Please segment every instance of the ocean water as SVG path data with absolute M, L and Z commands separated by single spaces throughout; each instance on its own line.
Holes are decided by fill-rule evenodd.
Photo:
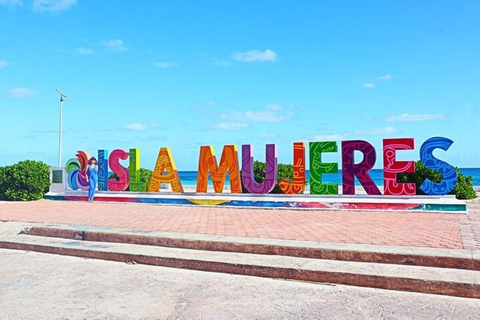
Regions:
M 197 177 L 197 171 L 179 171 L 179 175 L 183 185 L 196 185 Z M 480 168 L 460 168 L 460 172 L 467 176 L 473 176 L 473 186 L 480 186 Z M 342 184 L 341 171 L 340 169 L 339 172 L 335 174 L 326 174 L 322 176 L 324 183 L 336 183 L 340 185 Z M 383 169 L 374 169 L 369 172 L 376 185 L 383 186 Z M 309 173 L 308 169 L 306 175 L 309 180 Z M 212 182 L 209 177 L 209 185 L 212 185 Z M 356 185 L 360 185 L 358 181 L 356 181 Z M 229 179 L 227 174 L 227 183 Z

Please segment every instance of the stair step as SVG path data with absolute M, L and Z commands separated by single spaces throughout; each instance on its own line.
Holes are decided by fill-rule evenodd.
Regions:
M 133 261 L 142 264 L 245 275 L 357 286 L 437 294 L 475 298 L 480 298 L 480 271 L 417 266 L 330 260 L 288 256 L 247 253 L 211 251 L 122 243 L 87 241 L 47 237 L 35 237 L 23 234 L 0 238 L 0 248 L 23 250 L 123 262 Z
M 103 228 L 84 226 L 74 226 L 70 227 L 51 225 L 36 225 L 32 228 L 29 228 L 26 234 L 36 236 L 53 237 L 69 239 L 79 239 L 87 241 L 134 244 L 188 249 L 214 251 L 275 255 L 332 260 L 366 262 L 451 268 L 471 270 L 480 270 L 480 250 L 437 249 L 431 248 L 421 248 L 350 244 L 321 243 L 310 241 L 299 241 L 257 238 L 253 238 L 191 234 Z

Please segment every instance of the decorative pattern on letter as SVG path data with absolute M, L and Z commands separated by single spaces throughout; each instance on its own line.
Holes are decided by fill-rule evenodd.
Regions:
M 239 164 L 238 159 L 238 151 L 236 145 L 225 145 L 223 149 L 219 166 L 217 163 L 216 157 L 212 146 L 201 146 L 200 151 L 196 192 L 199 193 L 203 193 L 207 192 L 208 182 L 208 174 L 210 173 L 214 188 L 216 193 L 222 193 L 228 171 L 230 182 L 231 193 L 242 193 Z
M 266 194 L 270 192 L 274 189 L 277 179 L 277 148 L 276 144 L 268 144 L 266 147 L 266 171 L 265 180 L 260 183 L 256 182 L 254 178 L 253 166 L 254 158 L 252 145 L 242 145 L 242 181 L 244 186 L 250 193 L 259 194 Z
M 343 194 L 351 195 L 355 194 L 355 189 L 354 178 L 357 177 L 357 178 L 366 191 L 368 195 L 381 195 L 380 191 L 370 176 L 368 171 L 372 169 L 376 161 L 376 153 L 374 147 L 366 141 L 360 140 L 352 140 L 350 141 L 342 141 L 342 167 L 343 189 Z M 356 149 L 364 154 L 364 160 L 358 164 L 354 164 L 354 153 Z
M 397 173 L 410 173 L 415 172 L 415 161 L 396 161 L 396 150 L 414 150 L 414 138 L 402 138 L 400 139 L 383 139 L 384 181 L 384 195 L 416 195 L 416 187 L 415 183 L 397 183 Z
M 68 174 L 68 178 L 67 179 L 69 187 L 73 190 L 79 190 L 77 189 L 85 190 L 89 190 L 89 185 L 86 179 L 88 162 L 90 158 L 90 154 L 85 151 L 77 151 L 76 158 L 72 158 L 68 160 L 65 166 Z
M 305 188 L 306 181 L 305 170 L 305 142 L 295 142 L 293 145 L 293 181 L 291 184 L 288 178 L 286 178 L 279 183 L 279 186 L 284 194 L 298 194 L 303 192 Z
M 106 150 L 98 150 L 98 190 L 107 191 L 108 191 L 108 169 L 109 171 L 108 164 L 108 151 Z
M 310 194 L 338 194 L 338 184 L 322 184 L 322 174 L 329 173 L 338 173 L 338 163 L 322 163 L 322 153 L 331 152 L 338 152 L 337 143 L 333 141 L 328 142 L 310 142 L 309 146 L 310 158 Z
M 447 138 L 441 137 L 432 137 L 423 143 L 420 150 L 420 159 L 426 167 L 442 173 L 443 179 L 440 183 L 435 183 L 427 178 L 420 187 L 421 190 L 427 194 L 432 195 L 442 195 L 447 194 L 454 188 L 457 183 L 457 174 L 454 167 L 447 163 L 434 157 L 433 154 L 434 149 L 438 148 L 447 151 L 453 143 L 453 141 Z
M 119 159 L 125 160 L 129 157 L 129 153 L 127 151 L 119 149 L 115 149 L 110 155 L 109 160 L 109 166 L 113 172 L 117 174 L 119 178 L 118 182 L 114 177 L 108 180 L 108 186 L 109 190 L 114 191 L 123 191 L 127 189 L 129 185 L 129 174 L 128 170 L 119 163 Z
M 129 171 L 130 179 L 129 190 L 135 192 L 146 192 L 147 188 L 147 182 L 141 182 L 140 177 L 140 149 L 136 148 L 133 148 L 129 150 L 130 155 L 129 160 Z
M 170 148 L 161 148 L 159 152 L 154 170 L 148 188 L 148 192 L 158 192 L 160 189 L 161 183 L 170 183 L 173 192 L 184 193 L 183 187 L 180 180 L 177 169 L 171 154 Z M 166 171 L 166 174 L 163 173 Z

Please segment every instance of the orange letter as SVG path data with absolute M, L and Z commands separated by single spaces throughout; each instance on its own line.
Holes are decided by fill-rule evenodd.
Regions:
M 227 172 L 228 170 L 230 181 L 231 193 L 241 193 L 242 191 L 238 160 L 238 153 L 236 145 L 225 145 L 223 149 L 219 166 L 217 163 L 216 157 L 212 146 L 201 146 L 200 151 L 198 174 L 196 192 L 201 193 L 207 192 L 208 178 L 208 173 L 210 172 L 211 177 L 214 187 L 215 193 L 222 193 L 226 178 Z
M 171 154 L 170 148 L 161 148 L 156 162 L 155 168 L 152 175 L 148 189 L 148 192 L 159 192 L 161 183 L 170 183 L 173 192 L 183 193 L 184 192 L 173 158 Z M 166 171 L 166 174 L 163 173 Z
M 284 194 L 298 194 L 304 191 L 306 182 L 305 171 L 305 142 L 294 142 L 293 161 L 293 183 L 290 183 L 289 179 L 287 178 L 280 182 L 279 185 Z

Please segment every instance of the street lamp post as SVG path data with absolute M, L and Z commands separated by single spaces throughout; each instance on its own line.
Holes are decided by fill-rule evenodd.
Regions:
M 58 164 L 59 169 L 62 165 L 61 157 L 62 151 L 62 130 L 63 110 L 63 102 L 69 100 L 67 96 L 57 88 L 55 88 L 56 90 L 60 95 L 60 110 L 59 129 L 59 145 Z

